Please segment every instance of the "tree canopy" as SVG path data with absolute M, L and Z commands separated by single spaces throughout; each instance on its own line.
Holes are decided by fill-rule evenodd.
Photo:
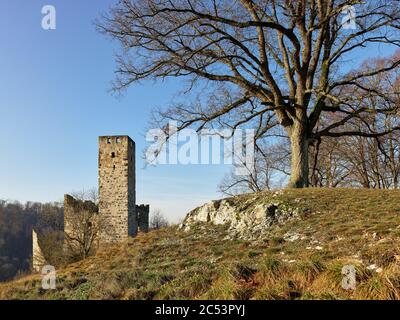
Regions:
M 368 114 L 382 115 L 396 113 L 398 108 L 399 86 L 397 70 L 400 64 L 400 55 L 394 53 L 400 44 L 400 1 L 386 0 L 358 1 L 354 0 L 121 0 L 98 23 L 99 30 L 117 40 L 122 46 L 117 62 L 115 89 L 122 90 L 141 80 L 175 77 L 181 77 L 188 81 L 187 91 L 198 92 L 193 99 L 156 112 L 154 119 L 161 129 L 171 120 L 177 121 L 179 130 L 190 126 L 200 130 L 207 127 L 221 127 L 233 129 L 243 126 L 249 126 L 256 129 L 255 142 L 277 134 L 287 136 L 291 145 L 291 170 L 290 187 L 304 187 L 309 185 L 309 147 L 324 137 L 358 136 L 377 137 L 399 129 L 396 125 L 387 130 L 368 125 Z M 375 63 L 361 66 L 357 63 L 358 57 L 365 57 L 378 48 L 387 54 Z M 361 119 L 367 125 L 357 127 L 347 126 L 355 119 Z M 376 77 L 386 78 L 384 82 L 376 83 Z

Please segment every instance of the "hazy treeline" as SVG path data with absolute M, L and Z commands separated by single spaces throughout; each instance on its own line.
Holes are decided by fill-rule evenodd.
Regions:
M 83 209 L 70 218 L 73 237 L 64 238 L 64 209 L 62 203 L 46 203 L 28 202 L 24 204 L 16 201 L 12 202 L 0 200 L 0 281 L 10 280 L 19 274 L 31 271 L 32 255 L 32 229 L 34 228 L 39 235 L 38 240 L 46 262 L 57 267 L 70 262 L 81 260 L 94 253 L 97 234 L 101 225 L 93 214 L 88 215 L 87 211 Z M 156 210 L 151 214 L 150 229 L 155 230 L 170 225 L 160 210 Z M 92 190 L 73 193 L 74 197 L 81 200 L 90 200 L 97 203 L 98 199 L 96 192 Z M 64 239 L 69 249 L 66 253 L 63 247 Z
M 17 202 L 11 202 L 0 200 L 0 281 L 11 279 L 22 272 L 29 271 L 31 266 L 32 246 L 32 228 L 36 229 L 40 232 L 55 232 L 63 230 L 63 208 L 61 204 L 57 203 L 40 203 L 28 202 L 24 204 Z

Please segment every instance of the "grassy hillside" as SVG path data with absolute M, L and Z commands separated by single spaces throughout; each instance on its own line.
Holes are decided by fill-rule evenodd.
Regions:
M 173 227 L 140 235 L 124 244 L 103 249 L 95 256 L 57 271 L 57 290 L 42 290 L 40 276 L 34 275 L 12 282 L 0 285 L 0 299 L 37 299 L 400 299 L 400 191 L 355 190 L 347 189 L 310 189 L 306 190 L 287 190 L 274 197 L 302 210 L 302 219 L 281 225 L 273 226 L 268 236 L 257 241 L 225 240 L 226 232 L 223 226 L 197 225 L 186 233 Z M 346 290 L 340 285 L 343 277 L 341 273 L 343 265 L 354 265 L 357 273 L 356 290 Z M 251 197 L 254 201 L 261 202 L 274 195 L 269 192 L 240 196 L 230 199 L 239 206 Z

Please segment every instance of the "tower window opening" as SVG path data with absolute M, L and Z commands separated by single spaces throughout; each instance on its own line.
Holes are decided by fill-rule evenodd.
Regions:
M 116 138 L 116 143 L 121 143 L 121 138 L 119 137 Z
M 111 142 L 111 138 L 107 138 L 107 144 L 110 144 Z
M 111 154 L 111 158 L 115 158 L 115 152 L 112 152 Z

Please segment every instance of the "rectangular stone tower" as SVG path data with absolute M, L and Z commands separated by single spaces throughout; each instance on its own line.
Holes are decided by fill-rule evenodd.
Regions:
M 130 236 L 135 236 L 137 232 L 137 219 L 135 210 L 136 202 L 135 177 L 135 142 L 127 136 L 101 136 L 99 139 L 99 217 L 101 225 L 100 239 L 100 243 L 110 243 L 123 241 Z

